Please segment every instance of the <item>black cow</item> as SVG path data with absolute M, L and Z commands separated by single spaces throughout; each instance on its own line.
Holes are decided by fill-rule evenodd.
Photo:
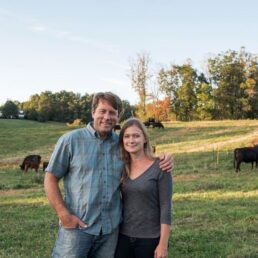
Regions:
M 120 130 L 119 131 L 121 130 L 121 126 L 118 124 L 117 123 L 114 127 L 114 131 Z
M 153 124 L 153 128 L 159 128 L 160 130 L 160 128 L 164 129 L 164 125 L 160 122 L 154 122 Z
M 38 170 L 41 160 L 41 156 L 39 155 L 29 155 L 25 157 L 22 164 L 20 166 L 21 170 L 25 171 L 26 173 L 30 167 L 30 169 L 35 169 L 36 172 L 38 172 Z
M 43 164 L 43 173 L 47 167 L 49 163 L 50 162 L 44 161 Z
M 149 128 L 151 124 L 150 123 L 149 121 L 146 121 L 142 123 L 146 126 L 145 127 Z
M 234 151 L 234 168 L 236 168 L 236 172 L 240 171 L 240 166 L 241 162 L 250 163 L 252 163 L 252 170 L 254 161 L 256 164 L 256 168 L 258 165 L 258 145 L 253 146 L 255 147 L 250 147 L 236 148 Z
M 156 128 L 160 128 L 164 129 L 164 125 L 159 121 L 157 121 L 153 118 L 148 118 L 147 120 L 143 122 L 146 127 L 149 128 L 149 127 Z
M 153 127 L 154 122 L 155 124 L 155 119 L 153 118 L 148 118 L 147 120 L 142 123 L 148 128 L 151 126 Z

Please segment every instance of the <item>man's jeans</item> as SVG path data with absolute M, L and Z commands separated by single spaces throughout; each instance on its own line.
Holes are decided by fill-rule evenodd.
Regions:
M 117 242 L 118 234 L 118 228 L 110 234 L 102 234 L 98 236 L 92 235 L 86 233 L 82 230 L 78 228 L 74 229 L 64 229 L 63 227 L 59 227 L 58 237 L 52 254 L 52 258 L 113 258 L 114 256 L 115 250 Z

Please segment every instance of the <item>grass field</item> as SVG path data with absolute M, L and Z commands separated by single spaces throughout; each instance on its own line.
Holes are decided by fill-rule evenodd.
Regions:
M 157 146 L 157 153 L 168 152 L 173 154 L 175 165 L 173 175 L 174 182 L 173 209 L 173 226 L 171 231 L 169 257 L 204 258 L 216 257 L 241 258 L 249 258 L 258 257 L 258 169 L 251 169 L 251 164 L 241 164 L 241 173 L 234 172 L 232 150 L 237 147 L 247 146 L 258 137 L 258 120 L 239 120 L 237 121 L 180 122 L 165 123 L 165 130 L 157 129 L 148 129 L 153 143 Z M 48 160 L 58 137 L 67 131 L 72 129 L 63 124 L 53 123 L 43 123 L 21 120 L 6 120 L 0 119 L 0 126 L 0 257 L 50 257 L 57 231 L 57 219 L 54 212 L 50 207 L 46 199 L 43 188 L 43 175 L 42 170 L 38 176 L 33 171 L 23 175 L 18 166 L 27 154 L 38 154 L 42 156 L 42 160 Z

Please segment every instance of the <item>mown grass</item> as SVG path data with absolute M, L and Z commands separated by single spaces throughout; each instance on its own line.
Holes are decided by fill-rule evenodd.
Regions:
M 59 136 L 69 130 L 71 129 L 64 124 L 58 123 L 40 123 L 33 121 L 21 120 L 17 120 L 13 119 L 9 120 L 1 119 L 0 122 L 0 162 L 4 162 L 8 163 L 9 159 L 14 159 L 19 160 L 27 154 L 34 153 L 38 153 L 43 156 L 48 156 L 51 152 L 52 148 L 56 141 Z
M 191 122 L 185 123 L 179 122 L 165 123 L 165 130 L 149 129 L 153 145 L 157 145 L 157 153 L 168 152 L 173 153 L 175 164 L 173 175 L 174 182 L 173 209 L 173 225 L 170 238 L 169 257 L 192 257 L 196 258 L 217 257 L 237 258 L 258 257 L 258 169 L 251 169 L 251 164 L 242 164 L 240 173 L 234 172 L 232 150 L 236 147 L 250 145 L 253 140 L 258 138 L 258 120 L 239 120 L 237 121 L 223 121 Z M 54 212 L 50 207 L 45 196 L 42 183 L 44 175 L 41 170 L 39 174 L 30 171 L 26 174 L 22 174 L 19 168 L 21 161 L 24 156 L 35 152 L 41 155 L 43 160 L 48 160 L 58 136 L 71 129 L 63 124 L 53 123 L 42 123 L 20 120 L 0 120 L 0 215 L 0 257 L 49 257 L 56 237 L 57 229 L 57 219 Z

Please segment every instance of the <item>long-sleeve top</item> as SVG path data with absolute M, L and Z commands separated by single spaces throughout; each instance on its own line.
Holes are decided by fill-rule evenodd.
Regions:
M 157 159 L 145 172 L 133 180 L 129 178 L 124 181 L 121 188 L 123 207 L 123 220 L 120 229 L 120 233 L 131 237 L 146 238 L 154 238 L 160 236 L 160 224 L 171 224 L 172 194 L 172 178 L 171 173 L 161 171 L 159 167 L 159 160 Z

